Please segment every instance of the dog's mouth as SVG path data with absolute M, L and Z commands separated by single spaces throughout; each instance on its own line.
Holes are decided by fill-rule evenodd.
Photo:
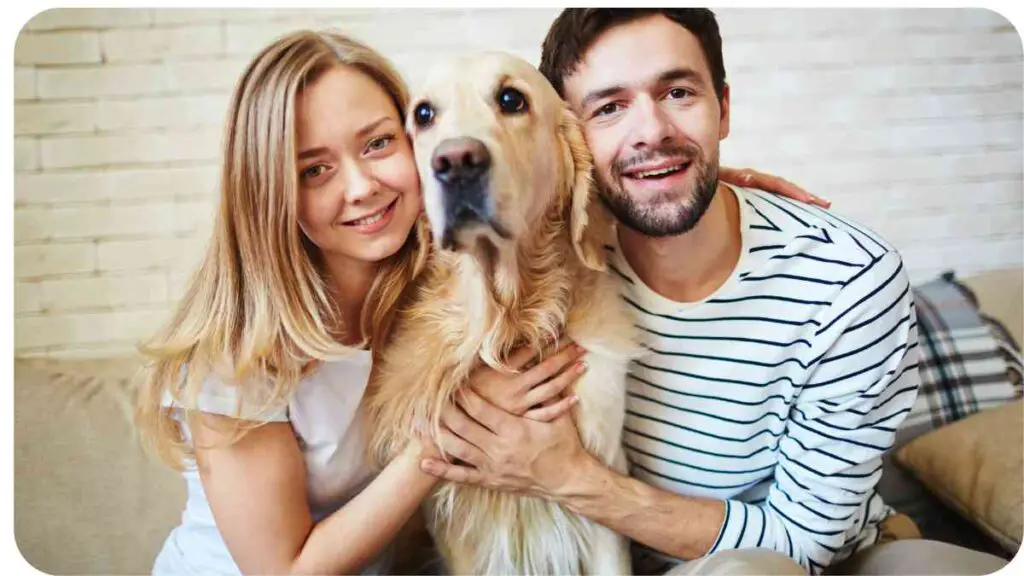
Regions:
M 442 249 L 457 251 L 473 251 L 482 242 L 491 245 L 512 239 L 512 235 L 497 217 L 490 194 L 489 186 L 485 181 L 458 186 L 450 185 L 442 187 L 443 201 L 443 225 L 441 231 L 440 245 Z
M 441 248 L 445 250 L 467 252 L 477 248 L 483 244 L 495 249 L 497 241 L 510 241 L 512 236 L 505 227 L 492 216 L 484 220 L 475 220 L 471 222 L 461 222 L 445 228 L 440 242 Z

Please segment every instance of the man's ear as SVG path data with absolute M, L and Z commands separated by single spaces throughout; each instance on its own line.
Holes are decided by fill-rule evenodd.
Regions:
M 563 109 L 559 129 L 559 139 L 563 148 L 564 186 L 568 189 L 570 196 L 569 222 L 573 247 L 580 260 L 590 269 L 604 271 L 606 265 L 604 249 L 612 223 L 611 217 L 598 197 L 592 174 L 593 164 L 592 156 L 585 140 L 580 122 L 573 112 L 566 105 Z
M 729 135 L 730 121 L 730 86 L 726 83 L 723 88 L 723 94 L 720 100 L 720 107 L 721 111 L 720 116 L 720 131 L 719 140 L 723 140 Z

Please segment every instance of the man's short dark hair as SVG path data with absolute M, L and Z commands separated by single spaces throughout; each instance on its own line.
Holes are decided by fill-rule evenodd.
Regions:
M 704 8 L 656 8 L 634 9 L 600 8 L 570 8 L 563 11 L 552 24 L 543 42 L 541 62 L 539 68 L 560 95 L 564 97 L 564 79 L 575 72 L 585 53 L 601 34 L 612 27 L 657 14 L 664 16 L 688 30 L 697 37 L 708 65 L 714 89 L 719 100 L 723 99 L 725 84 L 725 73 L 720 34 L 716 17 L 711 10 Z

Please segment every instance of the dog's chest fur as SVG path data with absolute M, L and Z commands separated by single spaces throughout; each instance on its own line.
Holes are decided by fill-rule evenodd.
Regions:
M 494 286 L 501 281 L 489 276 L 471 257 L 440 252 L 395 321 L 393 337 L 374 366 L 368 403 L 373 438 L 371 444 L 373 459 L 382 466 L 406 444 L 416 421 L 434 423 L 442 407 L 467 380 L 472 370 L 483 360 L 493 365 L 503 360 L 518 346 L 528 345 L 538 349 L 557 336 L 574 341 L 587 349 L 588 371 L 576 382 L 575 392 L 581 400 L 573 411 L 584 448 L 620 472 L 626 472 L 621 445 L 627 364 L 636 353 L 633 327 L 610 275 L 584 268 L 575 258 L 567 241 L 549 240 L 545 243 L 554 250 L 519 260 L 516 294 L 504 294 Z M 428 506 L 436 539 L 448 558 L 467 563 L 453 568 L 478 573 L 577 573 L 589 564 L 586 550 L 594 545 L 594 527 L 550 502 L 453 484 L 443 484 Z
M 555 339 L 570 339 L 587 349 L 588 373 L 577 384 L 577 391 L 590 387 L 591 374 L 623 374 L 632 348 L 632 326 L 607 274 L 586 269 L 574 262 L 567 247 L 561 257 L 546 255 L 520 262 L 519 287 L 514 297 L 495 293 L 493 282 L 470 256 L 439 252 L 394 323 L 393 338 L 375 363 L 371 389 L 372 414 L 384 424 L 409 430 L 415 419 L 431 422 L 442 402 L 448 400 L 481 362 L 499 366 L 515 348 L 526 345 L 536 349 L 548 348 Z M 388 459 L 406 439 L 393 438 L 398 444 L 377 455 Z M 608 392 L 619 395 L 623 387 L 618 385 Z

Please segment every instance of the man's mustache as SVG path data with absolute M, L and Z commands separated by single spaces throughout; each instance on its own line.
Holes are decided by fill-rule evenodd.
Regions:
M 641 165 L 664 160 L 678 160 L 684 163 L 688 163 L 695 160 L 700 161 L 704 158 L 699 147 L 689 143 L 682 145 L 665 145 L 645 151 L 630 157 L 617 160 L 612 164 L 611 173 L 613 177 L 620 178 L 624 172 Z

